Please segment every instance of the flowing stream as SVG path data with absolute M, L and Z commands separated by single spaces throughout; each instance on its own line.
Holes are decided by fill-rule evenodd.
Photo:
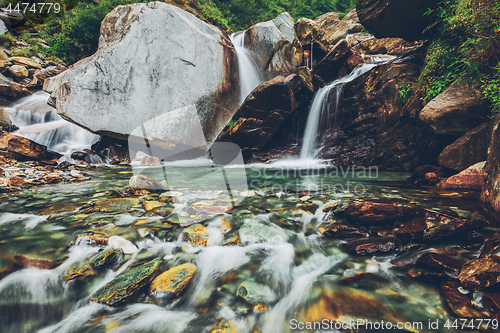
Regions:
M 45 146 L 50 150 L 58 152 L 64 155 L 68 156 L 75 151 L 82 151 L 85 149 L 90 149 L 91 145 L 99 139 L 99 136 L 91 133 L 82 128 L 63 119 L 59 116 L 54 108 L 47 104 L 49 94 L 43 91 L 39 91 L 30 96 L 21 99 L 7 109 L 13 124 L 20 128 L 13 134 L 25 137 Z
M 245 47 L 244 43 L 245 35 L 245 31 L 239 33 L 234 33 L 229 37 L 233 43 L 237 55 L 239 72 L 240 86 L 240 92 L 241 104 L 245 100 L 248 95 L 262 82 L 262 75 L 250 51 Z

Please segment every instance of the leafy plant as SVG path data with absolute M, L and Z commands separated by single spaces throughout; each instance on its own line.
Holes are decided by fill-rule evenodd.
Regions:
M 403 83 L 399 88 L 399 96 L 403 101 L 405 103 L 407 102 L 411 94 L 412 88 L 412 86 L 406 83 Z

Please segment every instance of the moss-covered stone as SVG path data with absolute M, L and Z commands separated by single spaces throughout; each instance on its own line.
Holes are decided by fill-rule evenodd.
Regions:
M 96 302 L 103 303 L 109 306 L 116 306 L 125 302 L 133 296 L 141 288 L 148 284 L 154 276 L 162 261 L 160 259 L 156 259 L 148 263 L 137 267 L 117 277 L 95 292 L 91 297 L 91 301 Z
M 161 274 L 155 278 L 151 284 L 148 292 L 158 298 L 166 298 L 168 299 L 173 298 L 181 294 L 185 290 L 192 278 L 196 270 L 196 266 L 190 263 L 186 263 L 175 267 Z
M 206 246 L 208 238 L 208 234 L 206 230 L 206 227 L 200 224 L 194 224 L 184 229 L 183 234 L 183 239 L 188 242 L 201 245 Z
M 94 268 L 99 268 L 107 266 L 113 264 L 118 261 L 120 257 L 123 253 L 124 252 L 120 249 L 112 248 L 105 249 L 90 259 L 89 264 Z
M 76 267 L 70 270 L 64 277 L 64 279 L 68 281 L 73 280 L 83 280 L 89 277 L 97 275 L 97 271 L 90 267 L 88 263 L 86 262 L 82 262 Z

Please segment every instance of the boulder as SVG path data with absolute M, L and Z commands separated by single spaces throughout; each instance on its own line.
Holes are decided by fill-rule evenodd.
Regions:
M 29 74 L 27 69 L 25 66 L 19 65 L 14 65 L 9 68 L 9 73 L 15 77 L 20 79 L 27 78 Z
M 337 224 L 333 224 L 325 229 L 322 233 L 327 236 L 331 237 L 340 238 L 350 238 L 369 237 L 369 229 L 361 226 L 349 225 Z
M 68 281 L 75 280 L 84 280 L 90 277 L 97 275 L 97 271 L 91 267 L 89 265 L 87 262 L 82 262 L 75 267 L 69 271 L 64 275 L 64 279 Z
M 479 220 L 459 219 L 457 218 L 436 226 L 428 229 L 424 231 L 423 240 L 424 242 L 433 243 L 437 242 L 446 241 L 450 239 L 454 239 L 467 233 L 483 229 L 487 224 L 484 220 Z
M 335 12 L 328 12 L 318 17 L 314 20 L 317 24 L 320 29 L 327 30 L 333 29 L 336 25 L 340 22 L 339 13 Z
M 477 290 L 489 287 L 500 282 L 500 258 L 495 256 L 482 258 L 474 259 L 466 263 L 462 268 L 459 277 L 460 282 L 465 289 Z
M 324 36 L 324 30 L 320 28 L 319 24 L 315 21 L 311 19 L 305 18 L 301 18 L 296 21 L 294 25 L 294 30 L 298 39 L 302 44 L 306 44 L 314 41 L 319 42 L 323 44 L 328 44 Z
M 401 220 L 406 220 L 423 215 L 423 211 L 416 207 L 398 204 L 377 202 L 365 201 L 351 204 L 345 209 L 345 216 L 347 220 L 357 223 L 374 224 L 388 223 Z
M 450 309 L 452 313 L 456 316 L 460 318 L 483 318 L 486 314 L 478 309 L 473 304 L 472 296 L 470 293 L 464 294 L 460 289 L 460 284 L 456 281 L 446 281 L 441 283 L 440 288 L 440 292 Z
M 355 9 L 352 10 L 338 22 L 334 23 L 334 16 L 336 13 L 329 13 L 334 15 L 326 16 L 324 16 L 329 14 L 325 14 L 316 19 L 317 24 L 323 31 L 323 35 L 325 40 L 327 44 L 334 45 L 351 33 L 358 33 L 362 31 L 363 27 L 360 23 Z
M 481 195 L 481 199 L 482 205 L 490 215 L 498 221 L 500 220 L 500 127 L 500 115 L 494 116 L 491 121 L 491 131 L 488 138 L 488 151 L 486 163 L 483 169 L 485 173 L 485 185 L 482 190 Z
M 313 73 L 319 76 L 326 82 L 330 82 L 339 77 L 339 71 L 346 60 L 353 53 L 345 40 L 341 40 L 336 44 L 322 60 L 315 65 L 313 69 Z
M 189 12 L 197 17 L 199 17 L 200 11 L 200 6 L 197 0 L 165 0 L 165 3 L 176 6 L 180 8 L 185 11 Z
M 163 147 L 172 151 L 176 146 L 201 147 L 206 148 L 216 137 L 229 120 L 239 104 L 239 88 L 237 60 L 234 48 L 226 33 L 217 28 L 174 6 L 159 2 L 149 2 L 117 7 L 106 16 L 101 25 L 101 35 L 97 52 L 93 55 L 78 62 L 62 73 L 45 81 L 43 90 L 52 91 L 51 98 L 59 114 L 64 118 L 94 132 L 125 140 L 137 140 L 144 145 L 145 135 L 149 145 Z
M 89 260 L 89 263 L 91 267 L 96 268 L 102 268 L 108 266 L 109 266 L 115 263 L 119 260 L 123 253 L 122 249 L 117 249 L 113 247 L 109 247 L 109 248 L 103 250 Z
M 419 1 L 409 0 L 389 0 L 385 1 L 375 0 L 358 0 L 356 4 L 356 9 L 360 22 L 367 30 L 378 38 L 393 37 L 399 37 L 408 40 L 417 40 L 424 39 L 428 36 L 428 32 L 424 33 L 424 31 L 432 22 L 432 16 L 425 14 L 428 9 L 433 9 L 437 8 L 439 0 L 423 0 Z
M 260 68 L 266 79 L 270 79 L 278 75 L 288 75 L 292 73 L 294 68 L 302 63 L 302 47 L 288 27 L 293 26 L 293 19 L 284 13 L 273 20 L 257 23 L 245 31 L 245 45 L 252 53 L 256 59 L 258 68 Z
M 444 149 L 438 157 L 438 163 L 445 167 L 459 171 L 464 170 L 470 166 L 487 159 L 487 153 L 489 142 L 490 122 L 486 122 L 469 131 Z
M 25 138 L 5 132 L 0 134 L 0 152 L 3 150 L 9 153 L 13 153 L 13 157 L 23 159 L 30 159 L 41 160 L 45 159 L 47 155 L 47 151 L 46 147 L 35 142 L 29 139 Z
M 265 82 L 261 84 L 249 95 L 233 117 L 231 121 L 221 133 L 217 140 L 218 141 L 235 143 L 244 149 L 255 150 L 261 149 L 271 138 L 290 115 L 291 115 L 300 107 L 307 104 L 312 93 L 306 82 L 298 74 L 293 74 L 286 77 L 279 77 Z
M 0 20 L 0 35 L 2 35 L 8 32 L 8 29 L 5 23 L 3 22 L 5 21 Z
M 387 237 L 382 237 L 363 239 L 359 239 L 346 242 L 341 245 L 343 249 L 347 252 L 351 254 L 362 255 L 376 255 L 391 252 L 398 250 L 399 246 L 399 242 L 397 238 L 392 236 L 385 236 Z
M 186 289 L 196 270 L 196 266 L 190 263 L 186 263 L 170 269 L 156 277 L 152 282 L 149 288 L 149 293 L 160 299 L 171 299 L 178 296 Z
M 481 190 L 485 183 L 485 179 L 484 166 L 486 162 L 484 161 L 475 164 L 455 175 L 443 180 L 435 186 L 446 189 L 462 189 Z
M 9 11 L 5 8 L 1 8 L 0 11 L 0 20 L 2 20 L 6 26 L 15 27 L 21 26 L 25 24 L 25 21 L 23 15 L 19 12 L 17 12 L 13 10 Z
M 360 40 L 357 44 L 352 46 L 353 50 L 354 50 L 362 54 L 390 54 L 402 52 L 406 48 L 414 46 L 418 42 L 408 42 L 401 38 L 367 38 L 364 40 Z M 352 40 L 351 43 L 355 43 Z
M 354 47 L 361 43 L 375 38 L 372 34 L 361 32 L 357 33 L 349 34 L 345 38 L 348 43 L 349 47 L 353 48 Z
M 4 104 L 9 105 L 14 101 L 20 98 L 26 96 L 31 94 L 23 85 L 9 80 L 4 76 L 0 73 L 0 99 Z
M 272 303 L 277 300 L 277 296 L 273 290 L 268 286 L 264 285 L 251 281 L 243 281 L 239 286 L 237 290 L 237 295 L 241 297 L 250 304 L 263 303 L 265 304 Z
M 134 191 L 143 190 L 160 190 L 161 186 L 155 181 L 154 180 L 149 178 L 144 175 L 140 174 L 141 175 L 136 175 L 131 177 L 129 180 L 129 184 L 130 188 Z
M 14 57 L 9 58 L 9 59 L 13 64 L 23 66 L 28 69 L 33 68 L 38 69 L 42 69 L 42 68 L 40 63 L 36 61 L 25 57 L 16 56 Z
M 12 124 L 12 122 L 7 111 L 3 109 L 0 109 L 0 131 L 12 132 L 18 129 L 18 127 Z
M 427 252 L 420 257 L 416 262 L 416 265 L 427 268 L 444 272 L 448 275 L 457 278 L 465 262 L 447 256 L 439 253 L 431 252 Z
M 184 240 L 185 241 L 204 246 L 208 245 L 207 244 L 208 238 L 208 234 L 205 226 L 204 226 L 200 224 L 194 224 L 190 226 L 183 230 L 182 236 Z
M 481 124 L 485 119 L 479 116 L 487 113 L 487 107 L 479 91 L 474 91 L 465 84 L 459 82 L 455 83 L 442 93 L 429 102 L 421 111 L 419 115 L 420 120 L 424 121 L 435 132 L 441 134 L 463 134 Z
M 118 276 L 98 290 L 91 296 L 91 301 L 96 302 L 103 303 L 109 306 L 116 306 L 122 304 L 132 297 L 143 287 L 150 283 L 159 267 L 162 261 L 160 259 L 156 259 L 148 263 L 138 266 L 123 274 Z

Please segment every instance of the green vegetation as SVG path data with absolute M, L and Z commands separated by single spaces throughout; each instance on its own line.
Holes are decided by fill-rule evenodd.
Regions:
M 500 112 L 500 2 L 488 0 L 443 0 L 438 9 L 427 14 L 436 16 L 439 23 L 438 34 L 429 47 L 422 72 L 419 81 L 428 101 L 437 96 L 453 83 L 459 81 L 466 83 L 482 92 L 483 96 L 489 100 L 492 104 L 494 112 Z
M 38 25 L 41 36 L 52 47 L 43 54 L 59 58 L 69 63 L 73 63 L 92 54 L 97 50 L 100 31 L 100 24 L 104 17 L 114 8 L 119 5 L 125 5 L 137 2 L 150 2 L 146 0 L 103 0 L 96 2 L 89 0 L 83 0 L 79 2 L 71 0 L 64 7 L 59 15 L 36 16 L 28 15 L 28 20 L 34 25 Z M 296 19 L 302 17 L 315 18 L 327 12 L 334 11 L 345 13 L 354 6 L 355 0 L 237 0 L 233 1 L 225 0 L 199 0 L 200 8 L 200 18 L 224 29 L 230 29 L 234 31 L 243 30 L 256 23 L 274 18 L 281 13 L 287 11 Z
M 405 103 L 407 102 L 410 96 L 412 90 L 412 86 L 406 83 L 403 83 L 399 88 L 399 96 L 403 101 Z

